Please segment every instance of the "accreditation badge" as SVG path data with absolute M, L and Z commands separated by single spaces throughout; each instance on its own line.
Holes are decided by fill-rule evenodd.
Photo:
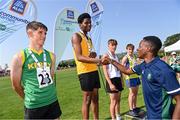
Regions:
M 49 85 L 53 83 L 53 81 L 51 77 L 50 70 L 50 69 L 51 68 L 47 67 L 43 69 L 38 67 L 36 68 L 37 70 L 37 77 L 39 85 L 39 88 L 43 88 L 48 86 Z

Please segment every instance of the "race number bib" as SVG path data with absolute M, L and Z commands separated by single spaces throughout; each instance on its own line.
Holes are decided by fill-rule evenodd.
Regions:
M 48 68 L 47 66 L 46 69 L 43 69 L 38 67 L 37 70 L 37 77 L 39 85 L 39 88 L 43 88 L 48 86 L 49 85 L 53 83 L 53 81 L 51 77 L 50 70 L 49 66 Z

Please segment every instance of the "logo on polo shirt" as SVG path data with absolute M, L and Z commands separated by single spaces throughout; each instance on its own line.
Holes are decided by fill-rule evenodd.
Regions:
M 152 76 L 152 74 L 150 73 L 148 73 L 147 78 L 149 80 L 151 80 Z

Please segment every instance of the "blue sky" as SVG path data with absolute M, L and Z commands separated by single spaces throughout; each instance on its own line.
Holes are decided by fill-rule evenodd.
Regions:
M 126 44 L 133 43 L 137 49 L 139 41 L 145 36 L 150 35 L 155 35 L 159 37 L 163 41 L 170 35 L 180 32 L 180 13 L 179 15 L 180 7 L 180 0 L 99 0 L 102 4 L 104 8 L 103 23 L 102 37 L 101 44 L 101 48 L 100 50 L 101 54 L 105 53 L 107 49 L 107 43 L 108 39 L 113 38 L 117 40 L 118 42 L 117 52 L 119 53 L 125 51 Z M 63 8 L 67 7 L 71 7 L 75 8 L 82 13 L 84 12 L 88 0 L 34 0 L 38 10 L 38 20 L 44 23 L 49 28 L 48 32 L 46 42 L 44 47 L 49 50 L 53 51 L 53 32 L 55 21 L 57 15 Z M 0 45 L 0 65 L 4 65 L 6 63 L 10 64 L 13 54 L 14 54 L 27 47 L 28 47 L 28 39 L 26 35 L 25 27 L 15 33 Z M 65 51 L 62 59 L 66 59 L 73 58 L 70 42 Z

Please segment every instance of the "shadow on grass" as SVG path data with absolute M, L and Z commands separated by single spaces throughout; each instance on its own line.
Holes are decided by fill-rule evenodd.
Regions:
M 121 113 L 121 115 L 122 117 L 130 111 L 126 111 L 126 112 Z M 145 109 L 145 106 L 141 106 L 137 108 L 144 109 Z M 105 118 L 105 120 L 111 120 L 111 117 L 107 117 L 109 118 Z
M 121 116 L 123 116 L 129 112 L 130 111 L 125 111 L 127 112 L 121 113 Z M 145 109 L 145 106 L 139 106 L 141 107 L 137 107 L 141 109 Z

